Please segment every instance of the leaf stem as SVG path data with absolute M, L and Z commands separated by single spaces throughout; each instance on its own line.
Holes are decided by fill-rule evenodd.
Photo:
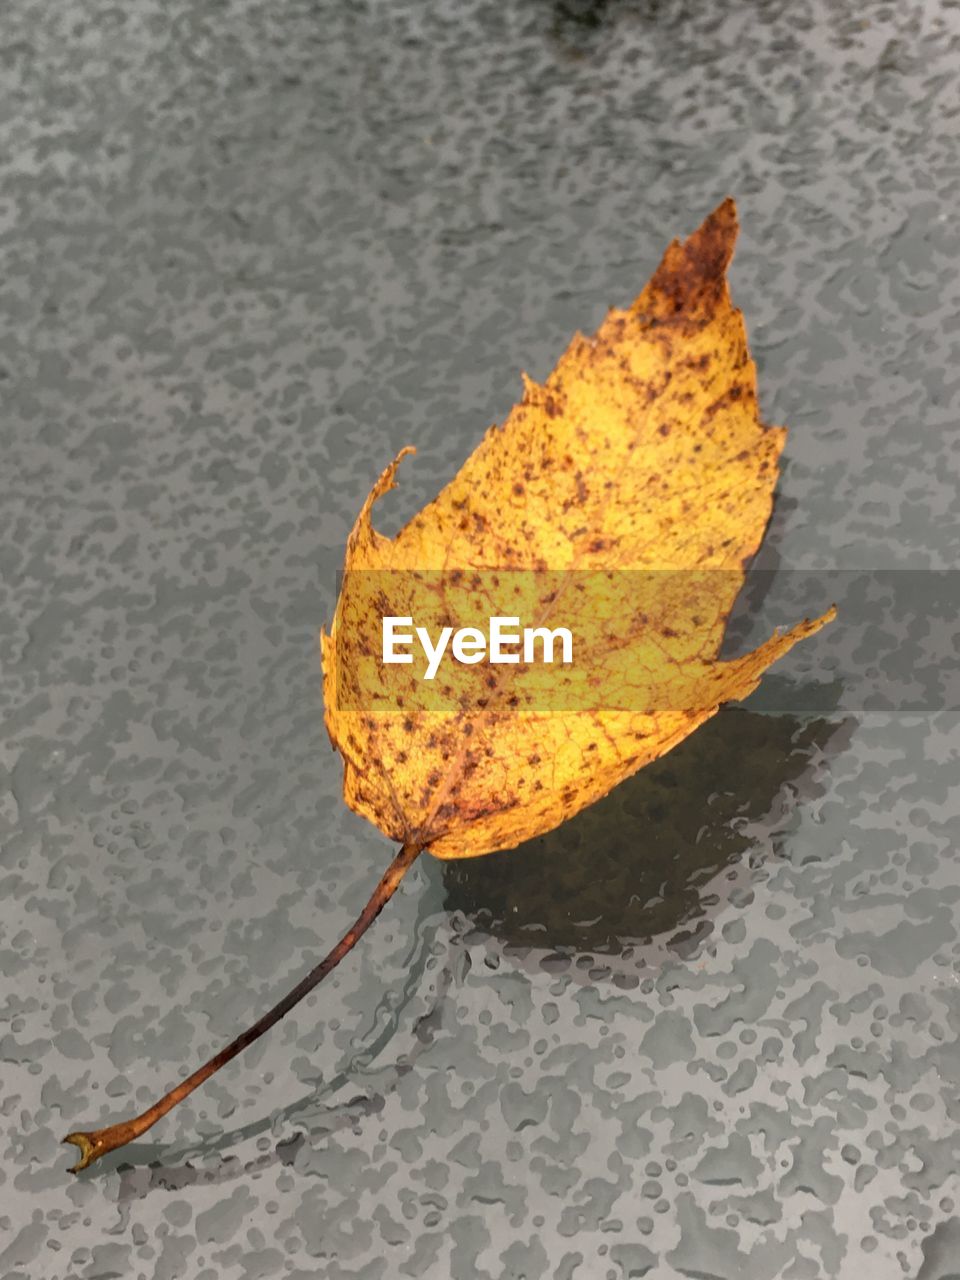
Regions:
M 77 1173 L 108 1152 L 123 1146 L 141 1135 L 223 1066 L 269 1030 L 324 979 L 350 951 L 383 909 L 424 847 L 416 843 L 405 843 L 398 852 L 355 922 L 328 954 L 282 999 L 250 1027 L 207 1062 L 137 1117 L 98 1130 L 70 1133 L 62 1140 L 79 1147 L 82 1159 L 68 1171 Z

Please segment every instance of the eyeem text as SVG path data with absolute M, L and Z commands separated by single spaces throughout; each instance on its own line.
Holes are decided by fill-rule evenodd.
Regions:
M 519 617 L 494 616 L 490 618 L 486 632 L 476 627 L 464 627 L 455 630 L 452 626 L 443 626 L 435 643 L 426 628 L 414 625 L 412 617 L 386 616 L 382 618 L 382 654 L 384 664 L 409 664 L 414 662 L 412 647 L 417 640 L 428 662 L 423 679 L 433 680 L 448 649 L 456 661 L 466 664 L 476 664 L 486 659 L 492 664 L 509 664 L 543 662 L 551 665 L 554 661 L 555 646 L 560 645 L 560 663 L 569 664 L 573 661 L 573 637 L 568 628 L 524 627 L 521 631 Z

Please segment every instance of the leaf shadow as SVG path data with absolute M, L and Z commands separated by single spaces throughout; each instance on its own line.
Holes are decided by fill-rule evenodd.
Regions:
M 763 847 L 801 797 L 822 792 L 817 767 L 829 751 L 839 749 L 850 734 L 851 720 L 761 714 L 739 705 L 728 705 L 669 753 L 618 786 L 608 796 L 554 830 L 514 849 L 478 858 L 442 863 L 445 908 L 463 913 L 475 931 L 510 946 L 609 955 L 665 935 L 676 950 L 704 934 L 704 920 L 719 900 L 717 877 L 750 850 Z
M 420 902 L 401 999 L 386 1001 L 367 1024 L 376 1029 L 331 1078 L 275 1112 L 172 1151 L 168 1143 L 135 1142 L 100 1162 L 98 1173 L 118 1172 L 120 1213 L 153 1190 L 180 1191 L 194 1185 L 221 1184 L 281 1164 L 291 1167 L 306 1144 L 309 1148 L 381 1111 L 385 1097 L 431 1045 L 436 1011 L 457 989 L 469 956 L 462 944 L 484 934 L 498 950 L 535 950 L 540 957 L 567 950 L 587 957 L 618 952 L 633 943 L 673 932 L 669 945 L 682 953 L 717 900 L 712 888 L 719 874 L 758 842 L 758 823 L 777 827 L 801 798 L 819 794 L 818 765 L 848 737 L 852 720 L 759 714 L 741 706 L 727 706 L 675 749 L 560 828 L 515 850 L 470 860 L 433 864 Z M 461 912 L 469 927 L 454 929 L 450 953 L 436 981 L 429 1011 L 415 1023 L 408 1052 L 378 1068 L 371 1066 L 392 1038 L 402 1014 L 424 979 L 437 917 L 445 912 Z M 231 1147 L 258 1138 L 262 1151 L 246 1160 L 230 1153 Z M 591 961 L 582 970 L 595 982 L 599 972 Z M 345 1101 L 343 1089 L 357 1090 Z
M 118 1203 L 123 1214 L 131 1202 L 157 1190 L 174 1191 L 197 1185 L 221 1184 L 279 1165 L 291 1166 L 306 1141 L 313 1146 L 336 1133 L 356 1127 L 366 1117 L 377 1114 L 384 1107 L 384 1098 L 432 1044 L 436 1011 L 460 983 L 467 958 L 457 938 L 452 939 L 449 955 L 433 982 L 429 1011 L 413 1023 L 411 1039 L 403 1056 L 378 1068 L 371 1065 L 392 1039 L 413 996 L 422 987 L 433 948 L 439 904 L 435 888 L 428 881 L 419 900 L 410 951 L 403 967 L 405 974 L 399 999 L 395 991 L 386 991 L 367 1023 L 375 1032 L 357 1036 L 362 1041 L 328 1081 L 318 1078 L 316 1085 L 285 1106 L 212 1136 L 193 1139 L 188 1145 L 143 1141 L 130 1143 L 100 1159 L 93 1168 L 80 1174 L 80 1179 L 95 1178 L 115 1172 L 119 1174 Z M 230 1153 L 232 1147 L 258 1138 L 261 1153 L 244 1159 Z M 344 1101 L 343 1090 L 352 1088 L 355 1095 Z

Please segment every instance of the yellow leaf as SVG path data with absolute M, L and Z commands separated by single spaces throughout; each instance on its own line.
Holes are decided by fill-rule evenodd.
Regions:
M 672 242 L 652 280 L 628 310 L 611 310 L 593 338 L 576 335 L 543 387 L 525 378 L 525 394 L 502 426 L 492 426 L 452 482 L 393 539 L 380 535 L 370 523 L 373 504 L 392 487 L 405 448 L 374 485 L 348 540 L 344 582 L 330 635 L 322 635 L 326 725 L 344 760 L 344 798 L 393 840 L 421 845 L 440 858 L 473 856 L 512 846 L 556 826 L 683 739 L 727 701 L 748 695 L 771 663 L 833 616 L 803 622 L 742 658 L 717 661 L 726 621 L 770 514 L 785 429 L 763 426 L 758 418 L 755 375 L 741 314 L 731 304 L 725 276 L 737 232 L 735 204 L 728 198 L 685 243 Z M 566 610 L 579 621 L 575 660 L 566 666 L 467 666 L 449 658 L 439 688 L 408 665 L 384 665 L 380 645 L 384 613 L 425 623 L 433 635 L 443 622 L 468 626 L 496 611 L 555 626 Z
M 543 387 L 526 380 L 525 394 L 502 427 L 492 427 L 451 484 L 392 540 L 372 528 L 371 507 L 393 484 L 404 450 L 378 479 L 349 537 L 344 580 L 330 636 L 321 633 L 326 725 L 345 762 L 344 794 L 348 804 L 402 844 L 352 927 L 287 995 L 214 1056 L 136 1117 L 65 1136 L 81 1152 L 74 1173 L 140 1136 L 293 1008 L 349 954 L 425 848 L 440 858 L 468 857 L 512 846 L 558 825 L 686 737 L 724 702 L 747 695 L 770 663 L 833 616 L 803 622 L 738 660 L 717 660 L 727 618 L 770 513 L 784 430 L 762 426 L 757 417 L 755 378 L 740 314 L 731 305 L 724 277 L 736 234 L 735 206 L 728 199 L 685 244 L 672 243 L 652 281 L 628 311 L 611 311 L 593 339 L 576 337 Z M 383 662 L 383 618 L 416 620 L 437 657 L 442 630 L 476 625 L 473 642 L 430 664 Z M 536 632 L 570 621 L 571 651 L 557 664 L 525 647 L 513 663 L 493 661 L 493 619 L 521 617 Z

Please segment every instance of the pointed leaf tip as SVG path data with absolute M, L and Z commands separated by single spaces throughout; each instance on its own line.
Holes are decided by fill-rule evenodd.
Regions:
M 732 259 L 739 228 L 735 201 L 728 196 L 685 241 L 674 240 L 668 247 L 658 269 L 633 306 L 635 311 L 660 321 L 681 316 L 696 320 L 705 319 L 712 315 L 726 293 L 726 273 Z

